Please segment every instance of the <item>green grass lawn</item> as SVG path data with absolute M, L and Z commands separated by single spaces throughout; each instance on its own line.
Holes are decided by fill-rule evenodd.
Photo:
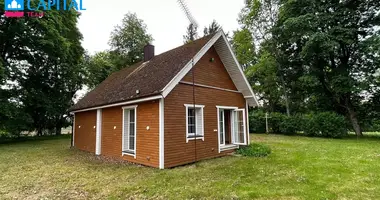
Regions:
M 380 199 L 380 140 L 375 138 L 357 140 L 353 138 L 340 140 L 272 135 L 251 135 L 252 141 L 266 144 L 272 148 L 272 154 L 265 158 L 253 158 L 233 156 L 203 161 L 196 164 L 168 170 L 161 170 L 127 164 L 99 160 L 85 153 L 69 149 L 70 139 L 66 138 L 43 141 L 35 141 L 0 145 L 0 199 L 105 199 L 250 199 L 254 198 L 261 199 Z

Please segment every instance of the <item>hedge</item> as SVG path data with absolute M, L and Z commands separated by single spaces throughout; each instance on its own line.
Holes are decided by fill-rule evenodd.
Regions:
M 347 136 L 348 132 L 346 122 L 344 117 L 335 113 L 331 112 L 320 112 L 318 113 L 313 113 L 301 115 L 291 116 L 290 117 L 284 114 L 280 113 L 270 113 L 268 117 L 268 121 L 269 129 L 270 133 L 283 134 L 291 134 L 302 133 L 308 136 L 314 137 L 318 137 L 341 138 Z M 250 114 L 250 131 L 253 133 L 262 133 L 266 132 L 265 112 L 258 110 Z

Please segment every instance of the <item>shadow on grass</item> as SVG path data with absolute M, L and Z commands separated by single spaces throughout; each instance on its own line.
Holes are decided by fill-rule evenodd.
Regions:
M 15 144 L 29 142 L 43 141 L 50 140 L 68 139 L 72 138 L 71 137 L 71 134 L 66 134 L 68 135 L 64 135 L 54 136 L 56 135 L 50 136 L 25 136 L 14 138 L 0 138 L 0 144 Z

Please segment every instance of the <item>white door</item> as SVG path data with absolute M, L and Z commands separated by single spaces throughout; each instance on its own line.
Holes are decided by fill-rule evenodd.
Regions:
M 245 145 L 247 144 L 247 140 L 246 125 L 245 110 L 243 109 L 237 109 L 232 112 L 232 121 L 233 127 L 232 125 L 233 135 L 233 143 L 237 145 Z
M 225 110 L 221 109 L 219 111 L 219 118 L 218 116 L 219 122 L 218 121 L 219 125 L 219 140 L 220 138 L 219 144 L 221 145 L 225 145 L 225 122 L 224 111 Z

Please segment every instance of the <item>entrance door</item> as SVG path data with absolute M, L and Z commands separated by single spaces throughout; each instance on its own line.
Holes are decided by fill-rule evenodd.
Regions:
M 219 113 L 219 118 L 218 116 L 219 122 L 218 121 L 219 125 L 219 144 L 223 146 L 224 144 L 225 146 L 225 137 L 226 139 L 225 134 L 225 114 L 224 109 L 220 109 L 218 115 Z

